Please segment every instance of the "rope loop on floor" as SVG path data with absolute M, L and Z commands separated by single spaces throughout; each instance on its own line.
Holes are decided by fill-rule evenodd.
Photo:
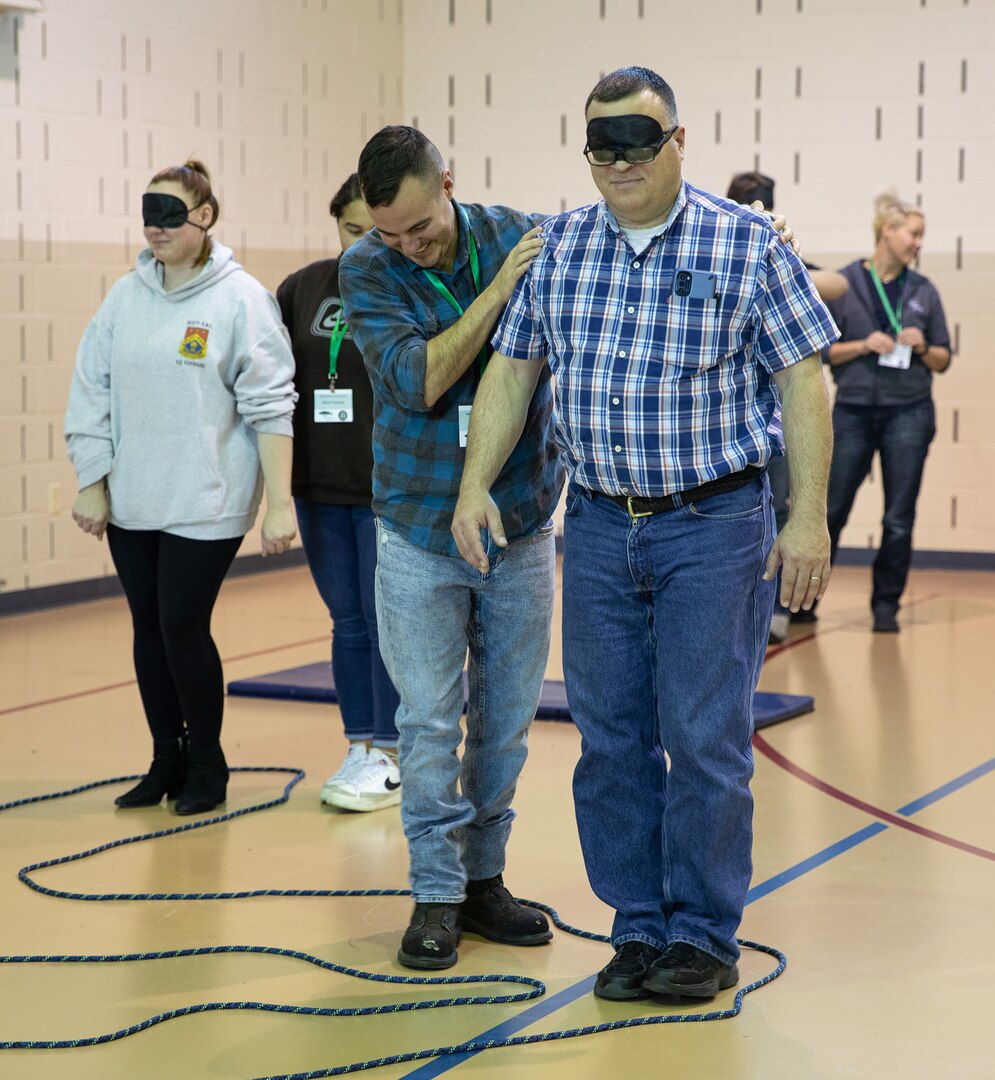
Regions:
M 529 1001 L 544 996 L 548 989 L 542 981 L 527 976 L 500 974 L 428 976 L 386 975 L 347 967 L 298 950 L 259 945 L 224 945 L 218 946 L 120 954 L 0 955 L 0 964 L 78 964 L 146 962 L 226 954 L 253 954 L 290 958 L 339 975 L 386 984 L 418 986 L 450 986 L 512 984 L 524 988 L 520 992 L 440 998 L 353 1008 L 326 1008 L 252 1001 L 203 1002 L 162 1012 L 121 1029 L 93 1036 L 43 1040 L 0 1039 L 0 1050 L 73 1049 L 121 1040 L 171 1020 L 201 1013 L 228 1011 L 252 1011 L 335 1018 L 380 1015 L 472 1005 L 503 1005 Z M 41 885 L 32 875 L 51 868 L 77 862 L 126 845 L 159 839 L 216 825 L 284 804 L 306 773 L 297 767 L 260 766 L 231 768 L 232 773 L 290 774 L 281 795 L 234 811 L 112 841 L 85 850 L 27 865 L 18 870 L 18 879 L 34 891 L 56 898 L 89 902 L 234 900 L 258 897 L 340 897 L 411 896 L 407 889 L 265 889 L 201 892 L 132 892 L 90 893 L 72 892 Z M 683 1024 L 728 1019 L 739 1015 L 746 995 L 769 984 L 783 972 L 788 959 L 776 948 L 740 938 L 741 947 L 770 955 L 777 966 L 765 976 L 739 988 L 730 1008 L 701 1012 L 657 1013 L 546 1033 L 485 1040 L 421 1050 L 317 1070 L 259 1077 L 255 1080 L 313 1080 L 428 1059 L 573 1038 L 652 1024 Z M 0 813 L 28 805 L 72 796 L 103 787 L 140 780 L 141 774 L 100 780 L 67 789 L 0 803 Z M 520 902 L 546 913 L 559 931 L 585 939 L 609 944 L 609 937 L 569 925 L 550 905 L 522 898 Z

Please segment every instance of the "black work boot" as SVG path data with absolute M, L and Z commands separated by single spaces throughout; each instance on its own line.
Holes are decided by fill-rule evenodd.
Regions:
M 115 804 L 123 809 L 158 805 L 163 797 L 174 798 L 183 788 L 187 772 L 187 745 L 183 735 L 175 738 L 154 741 L 154 756 L 147 773 L 137 785 L 115 799 Z
M 614 958 L 599 972 L 594 988 L 594 995 L 611 1000 L 641 1000 L 651 996 L 650 991 L 643 988 L 643 982 L 654 960 L 660 957 L 662 951 L 642 941 L 634 940 L 623 943 L 616 951 Z
M 712 998 L 721 990 L 729 988 L 738 982 L 739 975 L 736 963 L 727 965 L 717 958 L 688 943 L 678 941 L 670 944 L 667 948 L 653 963 L 643 983 L 643 987 L 655 994 L 694 998 Z
M 456 947 L 460 940 L 459 917 L 459 905 L 448 904 L 416 903 L 409 926 L 405 933 L 397 956 L 400 963 L 406 967 L 418 969 L 441 969 L 453 966 L 458 958 Z
M 489 940 L 508 945 L 523 946 L 543 944 L 551 940 L 552 934 L 545 916 L 535 909 L 519 903 L 504 886 L 502 874 L 491 878 L 467 882 L 467 898 L 460 907 L 460 924 L 463 930 L 478 934 Z
M 176 814 L 185 815 L 207 812 L 224 803 L 226 798 L 226 789 L 229 773 L 222 748 L 218 745 L 210 748 L 190 748 L 186 782 L 176 800 L 175 808 Z

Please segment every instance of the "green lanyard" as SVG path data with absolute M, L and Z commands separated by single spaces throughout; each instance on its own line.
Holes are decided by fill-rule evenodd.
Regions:
M 348 331 L 348 326 L 342 318 L 342 310 L 340 306 L 331 330 L 329 349 L 329 389 L 334 391 L 337 372 L 337 361 L 342 342 Z
M 480 296 L 480 276 L 478 255 L 474 237 L 466 213 L 460 207 L 460 213 L 467 228 L 470 266 L 476 296 Z M 460 317 L 464 314 L 464 309 L 449 289 L 432 269 L 422 268 L 424 273 L 438 293 L 443 296 Z M 484 371 L 489 355 L 488 346 L 485 344 L 478 355 L 478 362 L 481 375 Z
M 905 289 L 907 280 L 903 269 L 902 276 L 902 288 L 898 299 L 897 310 L 892 307 L 876 269 L 872 263 L 868 263 L 868 270 L 876 289 L 887 317 L 895 334 L 900 334 L 903 328 L 901 320 Z

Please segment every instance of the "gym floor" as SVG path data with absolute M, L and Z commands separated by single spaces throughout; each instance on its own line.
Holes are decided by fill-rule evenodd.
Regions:
M 988 1025 L 995 996 L 995 726 L 995 573 L 916 571 L 907 592 L 899 636 L 869 633 L 867 569 L 838 569 L 815 627 L 794 625 L 788 642 L 769 651 L 760 689 L 815 695 L 815 712 L 763 729 L 756 737 L 755 876 L 740 935 L 786 953 L 785 973 L 743 997 L 740 1015 L 708 1022 L 657 1024 L 380 1067 L 374 1077 L 540 1077 L 689 1076 L 709 1078 L 985 1078 L 995 1077 L 995 1040 Z M 510 973 L 542 980 L 547 994 L 531 1001 L 346 1017 L 207 1011 L 170 1020 L 120 1040 L 81 1048 L 0 1050 L 0 1078 L 244 1078 L 303 1073 L 472 1041 L 577 1029 L 619 1020 L 732 1010 L 734 989 L 700 1007 L 597 1001 L 589 991 L 591 977 L 611 956 L 608 945 L 557 932 L 551 946 L 515 950 L 466 936 L 454 974 Z M 407 897 L 256 896 L 251 898 L 88 902 L 38 893 L 18 880 L 19 868 L 184 823 L 167 806 L 135 811 L 114 810 L 120 784 L 4 810 L 0 824 L 0 956 L 69 954 L 104 955 L 238 945 L 282 948 L 381 975 L 407 975 L 393 957 L 411 908 Z M 226 702 L 224 742 L 230 765 L 305 769 L 286 803 L 206 828 L 123 846 L 29 874 L 41 887 L 72 893 L 195 893 L 256 890 L 406 889 L 406 852 L 397 807 L 365 815 L 329 810 L 317 800 L 321 783 L 339 764 L 346 746 L 335 706 L 233 697 Z M 114 599 L 0 620 L 0 803 L 143 772 L 151 752 L 131 665 L 130 625 L 124 600 Z M 527 991 L 518 984 L 410 987 L 352 978 L 289 956 L 218 954 L 130 963 L 6 964 L 0 984 L 0 1041 L 74 1040 L 115 1033 L 159 1014 L 202 1003 L 244 1001 L 332 1009 Z M 570 723 L 536 721 L 519 789 L 506 878 L 515 895 L 548 903 L 568 924 L 604 935 L 611 915 L 589 892 L 576 834 L 569 786 L 580 739 Z M 227 581 L 215 614 L 215 634 L 229 680 L 319 661 L 328 655 L 328 619 L 303 567 Z M 227 813 L 279 797 L 292 774 L 246 772 L 230 781 Z M 744 949 L 740 988 L 775 971 L 776 958 Z M 557 611 L 548 677 L 561 679 Z

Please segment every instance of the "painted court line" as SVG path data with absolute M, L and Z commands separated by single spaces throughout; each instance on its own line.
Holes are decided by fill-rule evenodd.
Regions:
M 746 905 L 752 904 L 886 830 L 888 826 L 879 821 L 865 827 L 751 888 L 747 894 Z M 595 976 L 592 975 L 481 1034 L 465 1040 L 471 1042 L 510 1037 L 586 994 L 593 986 Z M 910 815 L 940 800 L 995 770 L 995 757 L 899 809 L 898 814 Z M 432 1060 L 403 1075 L 406 1080 L 432 1080 L 484 1051 L 477 1050 Z M 995 858 L 995 854 L 917 827 L 912 831 L 987 858 Z M 846 796 L 843 800 L 900 827 L 909 827 L 910 823 Z M 838 791 L 825 784 L 831 794 Z
M 596 975 L 591 975 L 525 1010 L 521 1013 L 467 1041 L 483 1041 L 509 1038 L 548 1015 L 570 1004 L 593 990 Z M 434 1059 L 403 1076 L 416 1080 L 428 1080 L 461 1064 L 482 1051 L 476 1050 Z
M 821 780 L 774 749 L 758 732 L 753 739 L 755 748 L 790 774 L 822 792 L 879 819 L 922 836 L 995 862 L 995 852 L 987 850 L 905 820 L 901 817 L 874 806 Z M 964 776 L 970 779 L 959 778 L 950 784 L 948 793 L 995 768 L 995 757 Z M 909 805 L 920 808 L 944 796 L 933 793 Z M 910 813 L 907 809 L 898 813 Z

